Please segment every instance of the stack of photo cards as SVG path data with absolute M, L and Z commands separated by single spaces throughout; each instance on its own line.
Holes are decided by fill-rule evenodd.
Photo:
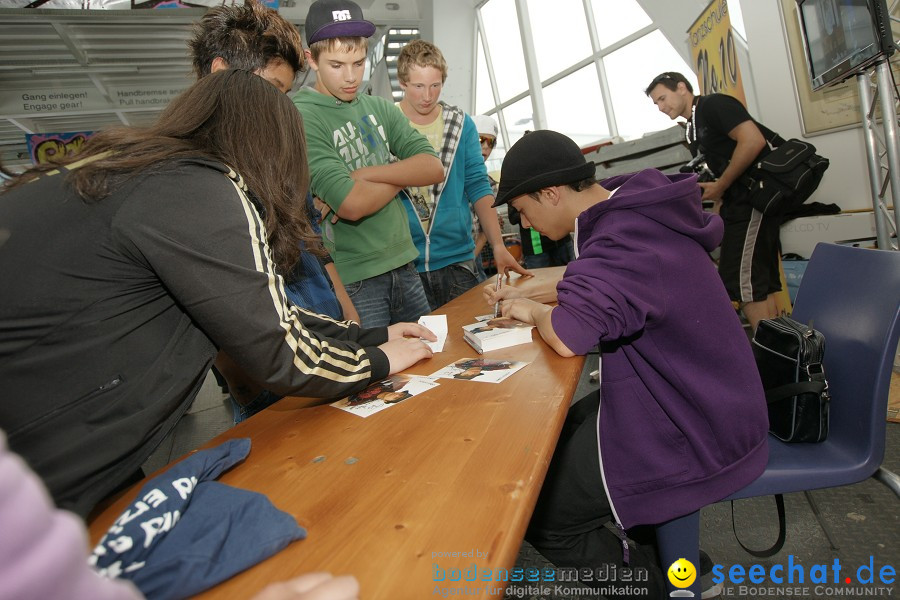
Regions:
M 488 320 L 463 326 L 465 341 L 471 345 L 479 354 L 516 345 L 531 342 L 533 325 L 528 324 L 510 317 L 496 317 Z
M 397 403 L 427 391 L 439 385 L 438 383 L 429 378 L 403 374 L 395 374 L 358 392 L 331 404 L 333 406 L 360 416 L 364 418 L 390 407 Z
M 430 378 L 440 378 L 493 383 L 500 383 L 528 364 L 527 362 L 495 359 L 477 358 L 463 358 L 430 375 Z

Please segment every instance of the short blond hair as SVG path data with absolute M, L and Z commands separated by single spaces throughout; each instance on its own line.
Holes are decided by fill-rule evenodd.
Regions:
M 325 39 L 315 42 L 309 46 L 310 54 L 313 60 L 317 61 L 321 52 L 333 52 L 337 51 L 348 52 L 353 52 L 362 49 L 368 51 L 368 38 L 364 37 L 339 37 Z
M 397 65 L 397 72 L 399 80 L 404 83 L 408 82 L 411 67 L 433 67 L 441 71 L 442 77 L 442 82 L 445 82 L 448 74 L 448 66 L 440 50 L 434 44 L 417 38 L 403 47 L 399 55 Z

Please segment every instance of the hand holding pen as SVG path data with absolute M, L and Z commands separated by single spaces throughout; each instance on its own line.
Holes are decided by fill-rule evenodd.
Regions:
M 494 318 L 500 317 L 501 307 L 499 297 L 498 297 L 494 305 Z M 502 286 L 502 274 L 498 273 L 496 285 L 495 290 L 495 294 L 499 294 Z

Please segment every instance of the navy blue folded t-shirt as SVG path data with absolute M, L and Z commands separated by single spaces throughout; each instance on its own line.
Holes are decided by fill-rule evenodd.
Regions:
M 215 585 L 277 553 L 293 541 L 305 537 L 306 533 L 291 516 L 275 508 L 265 495 L 213 481 L 224 471 L 246 458 L 250 450 L 250 439 L 231 440 L 213 448 L 197 452 L 146 483 L 134 501 L 119 517 L 95 548 L 89 560 L 101 575 L 112 578 L 121 577 L 132 581 L 148 599 L 177 599 L 190 597 Z

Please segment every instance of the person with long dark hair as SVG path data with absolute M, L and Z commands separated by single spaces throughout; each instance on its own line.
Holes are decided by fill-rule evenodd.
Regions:
M 0 405 L 0 428 L 7 430 L 10 448 L 22 455 L 44 480 L 58 505 L 85 516 L 98 501 L 130 478 L 190 406 L 219 348 L 232 357 L 249 375 L 276 393 L 325 398 L 344 397 L 432 355 L 418 338 L 435 339 L 427 329 L 407 322 L 372 330 L 312 313 L 287 303 L 280 273 L 297 262 L 300 244 L 313 236 L 303 202 L 309 180 L 302 120 L 288 98 L 268 82 L 248 71 L 228 70 L 205 76 L 171 103 L 152 128 L 118 128 L 96 134 L 74 161 L 34 167 L 9 183 L 0 199 L 0 372 L 4 395 Z

